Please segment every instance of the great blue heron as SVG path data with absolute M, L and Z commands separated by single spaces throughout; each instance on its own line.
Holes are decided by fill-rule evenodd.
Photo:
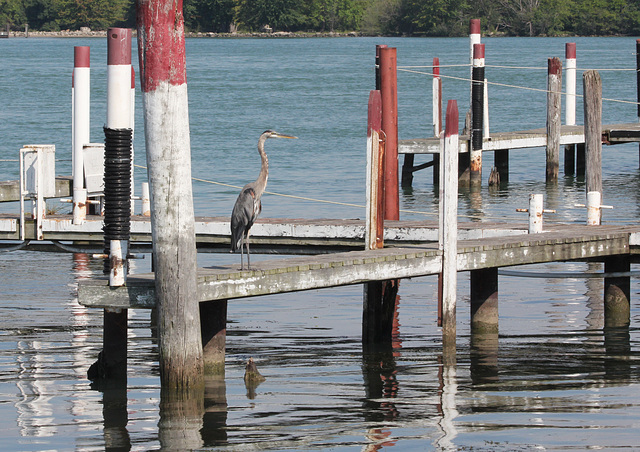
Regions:
M 258 143 L 258 149 L 261 159 L 261 169 L 257 180 L 244 186 L 241 191 L 237 199 L 232 212 L 231 221 L 231 252 L 235 251 L 239 248 L 241 252 L 241 269 L 244 269 L 243 256 L 243 243 L 246 248 L 248 268 L 250 267 L 249 232 L 251 228 L 261 211 L 261 197 L 265 190 L 267 184 L 268 174 L 268 157 L 264 150 L 264 144 L 267 139 L 272 138 L 286 138 L 295 139 L 296 137 L 289 135 L 281 134 L 272 130 L 267 130 L 261 134 Z

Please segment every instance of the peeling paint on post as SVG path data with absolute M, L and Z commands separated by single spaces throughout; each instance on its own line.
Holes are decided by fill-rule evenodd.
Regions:
M 471 141 L 470 158 L 470 180 L 472 185 L 477 185 L 481 184 L 482 170 L 483 125 L 484 108 L 485 54 L 485 48 L 484 44 L 475 44 L 472 71 L 472 105 L 471 109 L 472 113 Z
M 196 249 L 191 172 L 190 139 L 189 134 L 183 6 L 182 1 L 156 0 L 138 0 L 137 5 L 137 23 L 141 85 L 143 100 L 147 160 L 149 171 L 153 244 L 158 315 L 158 330 L 161 378 L 163 386 L 185 389 L 202 387 L 204 383 L 203 372 L 203 356 L 196 279 Z

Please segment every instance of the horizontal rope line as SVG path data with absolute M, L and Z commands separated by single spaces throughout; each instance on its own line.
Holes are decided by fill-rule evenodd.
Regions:
M 552 92 L 545 89 L 533 88 L 507 84 L 496 82 L 487 81 L 488 86 L 489 85 L 520 89 L 532 91 L 537 92 L 547 93 Z M 602 102 L 603 101 L 615 102 L 636 105 L 640 104 L 638 102 L 607 98 L 602 98 Z M 456 80 L 468 82 L 472 82 L 473 80 L 468 78 L 444 75 L 441 74 L 440 77 Z M 412 73 L 423 75 L 434 76 L 428 73 L 417 71 L 403 69 L 402 71 Z M 577 93 L 573 96 L 581 98 L 585 96 Z M 568 94 L 564 92 L 560 92 L 561 95 L 567 96 Z

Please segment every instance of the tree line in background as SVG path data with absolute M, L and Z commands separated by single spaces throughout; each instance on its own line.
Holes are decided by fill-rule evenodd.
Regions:
M 640 0 L 184 0 L 184 14 L 187 31 L 199 32 L 260 31 L 267 25 L 274 31 L 299 31 L 338 32 L 353 31 L 370 35 L 461 36 L 468 34 L 468 26 L 470 18 L 481 18 L 483 33 L 512 36 L 597 35 L 640 35 Z M 135 0 L 0 0 L 0 24 L 8 23 L 15 29 L 22 29 L 26 23 L 32 30 L 51 31 L 88 27 L 94 30 L 103 30 L 112 26 L 135 27 Z

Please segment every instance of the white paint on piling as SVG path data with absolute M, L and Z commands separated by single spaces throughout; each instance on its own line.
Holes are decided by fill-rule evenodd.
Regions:
M 74 63 L 72 97 L 72 156 L 73 188 L 73 218 L 74 224 L 81 224 L 86 218 L 86 201 L 87 195 L 84 182 L 84 157 L 83 146 L 90 142 L 90 48 L 85 46 L 75 46 L 74 51 Z
M 529 234 L 540 233 L 543 231 L 543 194 L 531 194 L 529 198 Z
M 565 49 L 566 67 L 566 92 L 565 115 L 565 125 L 576 125 L 576 69 L 577 65 L 576 52 L 576 43 L 566 43 Z
M 587 225 L 600 225 L 601 221 L 601 193 L 596 191 L 591 191 L 587 193 Z

